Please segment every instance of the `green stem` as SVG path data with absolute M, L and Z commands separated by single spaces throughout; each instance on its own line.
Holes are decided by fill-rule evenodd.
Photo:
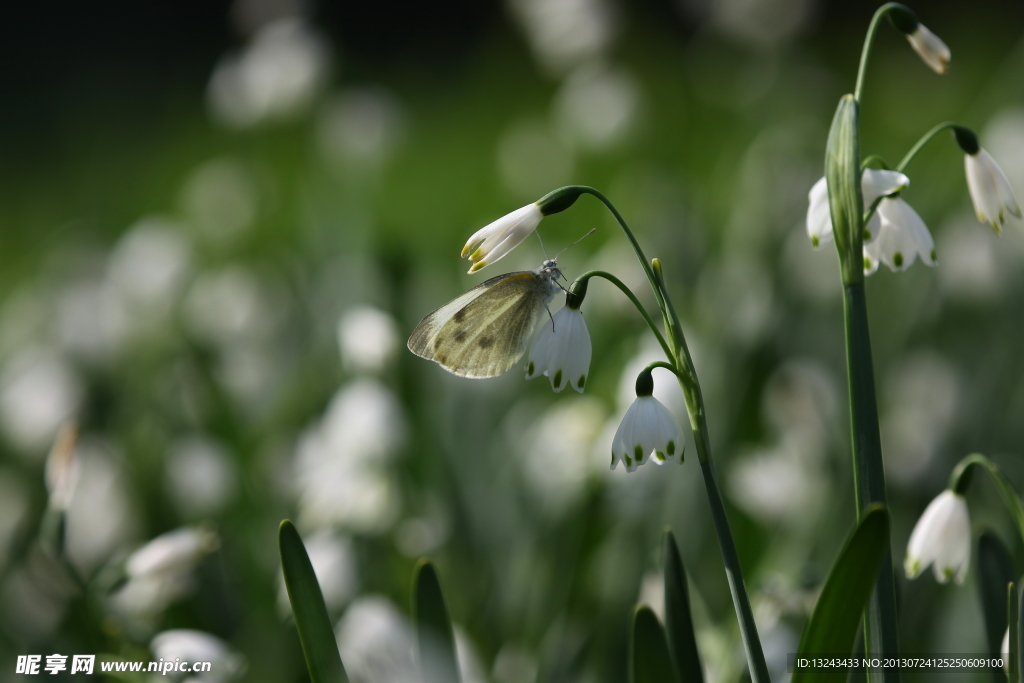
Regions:
M 744 581 L 741 567 L 711 455 L 704 402 L 695 370 L 682 331 L 681 323 L 666 289 L 658 260 L 648 261 L 634 235 L 614 205 L 598 190 L 585 186 L 574 186 L 577 191 L 595 196 L 609 209 L 625 233 L 644 270 L 663 315 L 667 341 L 657 333 L 656 327 L 645 313 L 644 318 L 657 335 L 669 360 L 663 367 L 669 367 L 676 374 L 682 388 L 694 437 L 717 536 L 749 666 L 752 683 L 771 683 Z M 646 313 L 628 289 L 622 284 L 619 288 L 630 297 L 641 312 Z M 603 278 L 607 274 L 593 272 Z M 616 284 L 617 279 L 606 278 Z
M 892 11 L 898 9 L 905 10 L 906 8 L 899 3 L 894 2 L 890 2 L 881 6 L 875 13 L 870 23 L 862 49 L 854 94 L 855 99 L 859 102 L 861 102 L 864 83 L 866 75 L 867 65 L 873 46 L 874 39 L 880 22 L 887 15 Z
M 676 346 L 671 357 L 676 369 L 675 373 L 684 394 L 685 401 L 714 524 L 736 613 L 738 618 L 752 683 L 771 683 L 746 589 L 741 566 L 712 457 L 705 405 L 694 365 L 682 332 L 681 323 L 668 294 L 659 259 L 653 259 L 652 266 L 665 304 L 666 327 L 675 331 L 672 336 Z
M 665 302 L 658 287 L 655 275 L 634 234 L 617 209 L 607 197 L 597 189 L 587 186 L 569 186 L 581 193 L 589 194 L 601 201 L 612 214 L 625 234 L 641 265 L 656 297 L 660 309 L 665 310 Z M 670 336 L 672 331 L 666 330 Z
M 916 156 L 924 146 L 944 130 L 956 128 L 957 124 L 950 122 L 945 122 L 935 126 L 921 137 L 907 153 L 894 171 L 903 172 L 907 166 Z M 879 197 L 873 204 L 864 214 L 863 219 L 863 225 L 866 225 L 876 211 L 878 205 L 884 197 Z M 871 155 L 862 162 L 862 168 L 865 168 L 870 160 L 876 159 L 881 160 L 877 155 Z
M 958 463 L 950 477 L 949 488 L 962 496 L 972 477 L 974 466 L 980 467 L 990 475 L 995 483 L 1004 502 L 1013 518 L 1022 540 L 1024 540 L 1024 504 L 1010 482 L 1002 472 L 1000 468 L 983 455 L 975 453 L 967 456 Z
M 866 303 L 863 282 L 846 285 L 844 304 L 849 392 L 856 508 L 858 519 L 867 507 L 874 503 L 886 504 L 886 492 L 879 431 Z M 864 626 L 866 653 L 893 655 L 899 652 L 894 577 L 891 549 L 886 553 L 869 606 Z M 882 680 L 891 683 L 900 679 L 900 670 L 888 668 L 872 673 L 872 680 Z
M 935 126 L 921 137 L 913 147 L 908 152 L 897 166 L 895 170 L 902 173 L 907 166 L 924 146 L 940 133 L 945 130 L 954 128 L 956 124 L 952 122 L 945 122 Z
M 577 287 L 586 288 L 588 281 L 593 277 L 599 277 L 612 283 L 631 301 L 647 323 L 667 356 L 671 358 L 671 350 L 663 335 L 649 314 L 636 296 L 622 281 L 612 274 L 602 270 L 591 270 L 577 277 L 570 287 L 570 292 L 576 291 Z

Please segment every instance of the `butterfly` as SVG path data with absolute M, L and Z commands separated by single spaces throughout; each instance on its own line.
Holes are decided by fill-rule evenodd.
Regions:
M 421 357 L 434 361 L 455 375 L 473 378 L 493 377 L 506 372 L 522 358 L 539 314 L 562 288 L 557 282 L 561 275 L 556 258 L 546 260 L 535 270 L 508 273 L 491 278 L 429 314 L 417 325 L 407 343 L 409 350 Z

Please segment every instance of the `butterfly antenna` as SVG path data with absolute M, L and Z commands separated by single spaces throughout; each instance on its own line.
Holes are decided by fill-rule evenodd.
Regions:
M 558 253 L 555 257 L 556 261 L 560 255 L 573 246 L 574 246 L 590 235 L 596 232 L 596 228 L 593 228 L 585 234 L 574 242 L 566 247 Z
M 545 246 L 541 237 L 539 231 L 534 231 L 537 236 L 541 246 L 543 252 L 545 256 L 545 260 L 549 259 L 548 258 Z

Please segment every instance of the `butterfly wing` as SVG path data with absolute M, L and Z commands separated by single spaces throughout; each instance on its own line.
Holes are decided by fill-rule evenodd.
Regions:
M 481 284 L 425 317 L 415 329 L 408 342 L 408 348 L 415 354 L 436 362 L 453 374 L 474 378 L 494 377 L 508 371 L 525 353 L 527 339 L 533 331 L 537 316 L 545 302 L 543 290 L 534 271 L 523 271 L 497 276 Z

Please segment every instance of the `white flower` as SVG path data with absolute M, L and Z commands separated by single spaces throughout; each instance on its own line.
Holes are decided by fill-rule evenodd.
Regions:
M 560 392 L 566 385 L 570 385 L 579 392 L 583 392 L 592 355 L 592 346 L 587 326 L 580 310 L 566 305 L 554 314 L 551 319 L 544 324 L 530 352 L 527 370 L 527 380 L 542 375 L 549 376 L 553 391 Z
M 227 643 L 213 635 L 197 630 L 176 629 L 161 632 L 154 637 L 150 645 L 154 658 L 158 658 L 169 664 L 179 661 L 186 663 L 189 667 L 196 663 L 209 662 L 211 666 L 207 672 L 187 679 L 194 682 L 222 683 L 233 679 L 246 670 L 246 661 L 243 656 L 233 651 Z
M 813 246 L 816 250 L 833 239 L 833 228 L 831 220 L 826 180 L 823 176 L 815 184 L 809 192 L 809 206 L 807 216 L 807 232 Z M 877 199 L 909 187 L 909 178 L 902 173 L 886 170 L 865 169 L 862 174 L 861 183 L 864 210 L 868 210 Z M 877 234 L 881 224 L 875 213 L 865 227 L 868 233 L 864 239 L 865 243 L 870 242 Z
M 662 464 L 679 454 L 681 463 L 684 443 L 674 419 L 666 407 L 651 395 L 637 397 L 624 416 L 614 436 L 612 447 L 611 469 L 615 469 L 619 461 L 624 462 L 629 473 L 646 462 L 653 451 L 655 455 L 655 463 Z
M 470 237 L 462 251 L 461 258 L 468 258 L 474 263 L 468 273 L 473 273 L 501 259 L 535 230 L 544 217 L 537 203 L 531 203 L 496 220 L 479 230 Z
M 937 73 L 942 75 L 947 70 L 951 57 L 950 51 L 944 42 L 922 24 L 918 24 L 917 28 L 906 36 L 909 42 L 925 63 Z
M 989 223 L 997 234 L 1001 234 L 1006 212 L 1021 218 L 1021 211 L 1008 180 L 1001 168 L 985 149 L 979 148 L 976 154 L 965 154 L 965 170 L 969 190 L 978 220 L 984 223 Z
M 962 583 L 966 575 L 970 559 L 971 533 L 967 504 L 963 496 L 947 488 L 930 503 L 914 528 L 908 544 L 904 566 L 907 577 L 914 579 L 931 563 L 936 579 L 941 583 L 946 583 L 953 577 L 958 584 Z
M 930 266 L 937 265 L 934 241 L 924 222 L 914 210 L 900 197 L 885 197 L 878 205 L 876 215 L 881 221 L 877 236 L 873 241 L 864 246 L 865 274 L 872 274 L 877 269 L 879 261 L 885 263 L 892 271 L 897 272 L 907 269 L 919 254 L 924 263 Z
M 183 527 L 158 536 L 131 554 L 126 561 L 125 569 L 129 577 L 138 578 L 188 571 L 206 555 L 219 547 L 219 538 L 214 532 L 200 528 Z

